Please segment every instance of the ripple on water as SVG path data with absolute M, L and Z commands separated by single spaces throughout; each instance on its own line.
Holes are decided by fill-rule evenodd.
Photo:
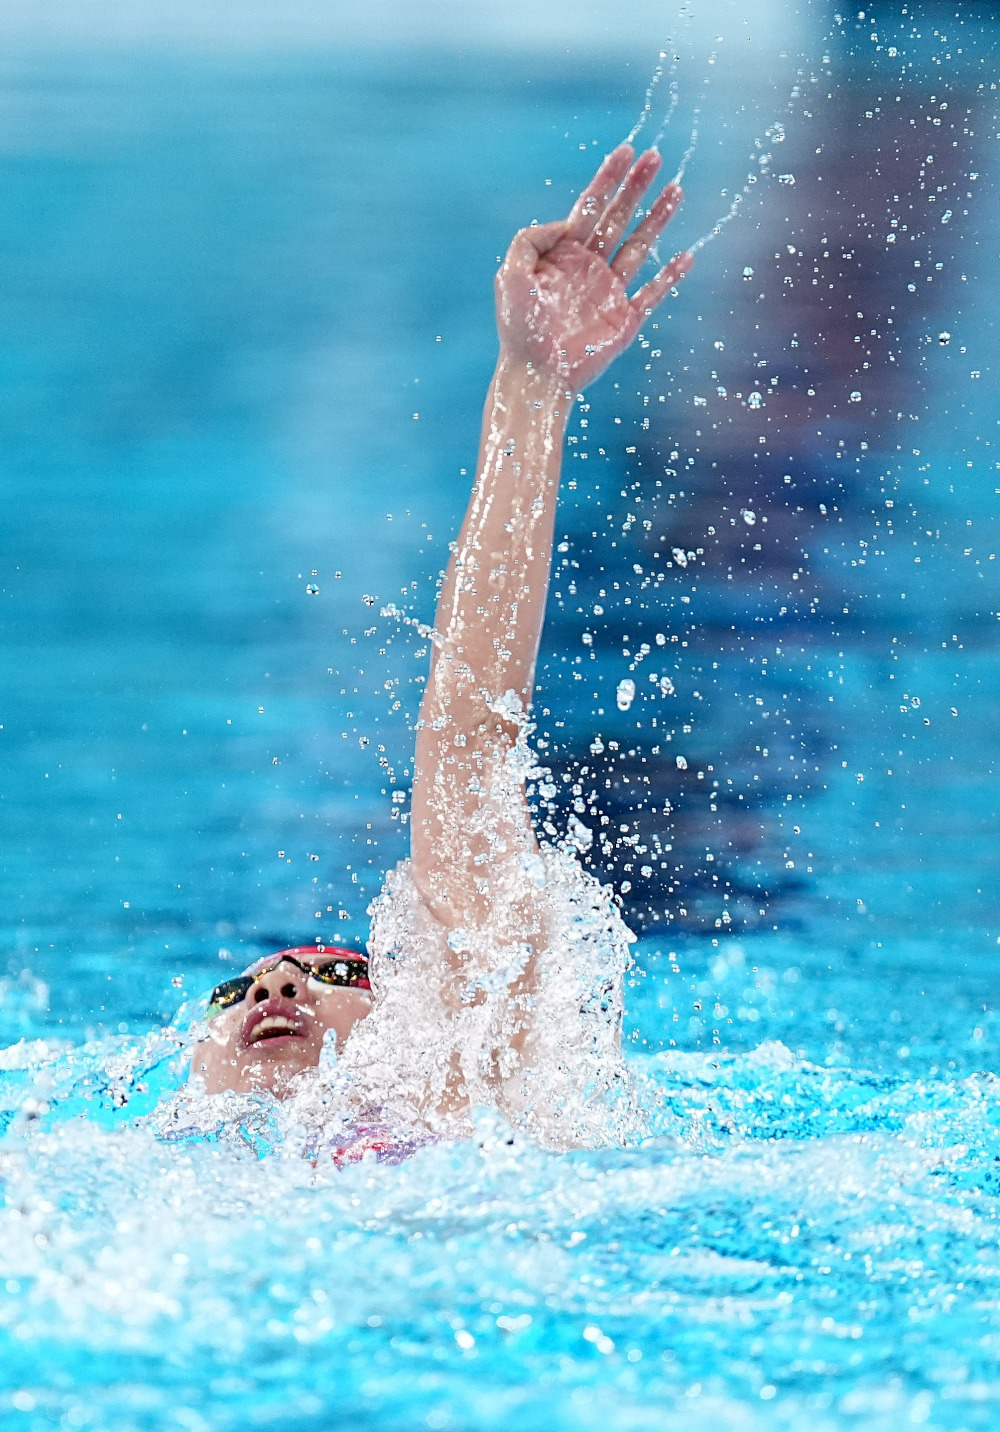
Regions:
M 142 1117 L 182 1076 L 184 1036 L 171 1030 L 80 1045 L 33 1039 L 3 1050 L 0 1088 L 8 1125 L 0 1147 L 0 1396 L 25 1427 L 435 1426 L 683 1429 L 989 1427 L 996 1406 L 1000 1265 L 996 1234 L 1000 1157 L 994 1076 L 932 1077 L 926 1069 L 883 1072 L 814 1063 L 773 1039 L 744 1051 L 672 1049 L 632 1059 L 653 1136 L 635 1147 L 564 1154 L 543 1153 L 491 1113 L 480 1115 L 473 1140 L 424 1148 L 397 1168 L 368 1163 L 341 1170 L 297 1157 L 299 1134 L 280 1105 L 249 1099 L 234 1119 L 166 1143 Z

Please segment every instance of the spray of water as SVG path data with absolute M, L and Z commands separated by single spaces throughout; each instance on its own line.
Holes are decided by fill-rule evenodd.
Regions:
M 654 94 L 665 72 L 665 62 L 668 56 L 668 50 L 660 50 L 658 61 L 645 94 L 643 107 L 635 123 L 626 138 L 626 142 L 633 144 L 647 123 L 652 112 Z M 668 115 L 676 105 L 677 93 L 676 80 L 672 78 L 670 87 L 671 101 L 671 108 Z M 670 68 L 671 75 L 673 76 L 679 57 L 675 52 Z M 667 121 L 665 121 L 657 137 L 657 141 L 662 134 Z
M 720 235 L 723 230 L 739 213 L 754 186 L 762 179 L 770 176 L 771 153 L 764 153 L 764 140 L 777 144 L 785 139 L 785 125 L 782 119 L 776 119 L 767 129 L 763 138 L 755 140 L 745 181 L 730 203 L 729 207 L 711 227 L 688 247 L 693 254 L 699 252 Z M 675 114 L 680 102 L 680 46 L 671 39 L 661 51 L 645 93 L 643 105 L 635 124 L 627 137 L 627 142 L 632 143 L 645 127 L 652 111 L 654 94 L 665 74 L 670 76 L 668 105 L 651 147 L 658 148 Z M 693 111 L 693 117 L 689 140 L 678 164 L 673 183 L 682 183 L 698 148 L 702 115 L 710 79 L 706 71 Z M 801 96 L 800 84 L 796 82 L 780 112 L 785 120 L 792 114 L 795 101 Z M 688 6 L 680 11 L 679 21 L 690 20 L 691 11 Z M 659 251 L 655 246 L 649 255 L 657 264 L 661 262 Z M 708 66 L 715 66 L 719 52 L 713 51 L 708 59 Z M 668 54 L 673 55 L 668 70 L 665 63 Z
M 495 708 L 519 730 L 517 740 L 493 773 L 491 789 L 475 819 L 495 854 L 490 880 L 499 886 L 484 922 L 469 930 L 447 930 L 434 919 L 414 882 L 408 860 L 391 873 L 372 909 L 371 972 L 378 999 L 371 1015 L 355 1027 L 335 1061 L 293 1101 L 297 1120 L 329 1139 L 331 1110 L 340 1111 L 354 1125 L 373 1122 L 450 1137 L 469 1137 L 473 1108 L 492 1109 L 547 1148 L 601 1146 L 632 1141 L 643 1129 L 620 1044 L 624 978 L 631 939 L 608 890 L 584 872 L 575 855 L 591 836 L 579 823 L 563 843 L 540 850 L 504 850 L 508 830 L 522 819 L 524 783 L 544 779 L 527 742 L 532 730 L 511 692 Z
M 755 151 L 749 157 L 750 168 L 743 186 L 733 198 L 729 208 L 712 226 L 709 230 L 690 246 L 691 252 L 697 253 L 718 236 L 727 225 L 736 217 L 753 188 L 760 179 L 771 177 L 772 152 L 764 151 L 764 141 L 758 138 L 755 142 Z M 766 132 L 764 138 L 772 143 L 784 142 L 785 137 L 785 126 L 779 121 L 775 121 Z M 790 109 L 795 95 L 794 91 L 785 108 L 786 113 Z M 792 176 L 783 176 L 786 182 L 792 182 Z

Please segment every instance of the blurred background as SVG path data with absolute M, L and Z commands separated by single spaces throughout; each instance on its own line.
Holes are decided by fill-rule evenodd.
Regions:
M 245 963 L 263 944 L 365 939 L 367 903 L 404 847 L 411 733 L 428 654 L 415 629 L 386 608 L 425 621 L 469 491 L 483 398 L 495 357 L 491 276 L 515 228 L 563 214 L 601 156 L 647 115 L 639 142 L 659 134 L 669 174 L 697 135 L 676 244 L 692 244 L 743 201 L 625 361 L 584 396 L 569 437 L 558 559 L 539 683 L 537 746 L 553 774 L 538 796 L 559 831 L 574 811 L 595 834 L 585 859 L 618 887 L 648 964 L 728 938 L 782 941 L 884 976 L 934 966 L 975 973 L 997 945 L 998 530 L 996 6 L 916 4 L 635 4 L 622 19 L 595 3 L 376 5 L 0 3 L 0 563 L 1 964 L 5 1035 L 46 998 L 53 1018 L 85 1028 L 137 1026 L 169 1016 L 180 996 Z

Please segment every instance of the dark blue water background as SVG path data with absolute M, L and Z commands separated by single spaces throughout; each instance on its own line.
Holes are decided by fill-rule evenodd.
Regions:
M 629 359 L 590 392 L 569 444 L 557 571 L 539 689 L 539 738 L 560 787 L 584 768 L 615 841 L 592 853 L 643 935 L 630 1001 L 630 1041 L 658 1124 L 655 1144 L 619 1155 L 550 1157 L 494 1139 L 324 1181 L 289 1161 L 206 1144 L 169 1152 L 125 1124 L 179 1078 L 155 1032 L 178 1004 L 271 943 L 365 935 L 365 905 L 406 844 L 399 808 L 425 657 L 421 641 L 380 612 L 391 601 L 425 619 L 466 498 L 493 349 L 491 274 L 514 227 L 561 212 L 595 160 L 632 125 L 645 82 L 632 71 L 484 57 L 362 56 L 241 62 L 121 56 L 7 58 L 0 101 L 0 300 L 2 996 L 3 1090 L 0 1417 L 23 1428 L 433 1427 L 994 1428 L 998 1412 L 996 1059 L 998 697 L 995 35 L 986 23 L 935 27 L 933 10 L 918 40 L 854 22 L 817 51 L 789 111 L 787 71 L 752 76 L 705 120 L 680 233 L 689 243 L 724 210 L 769 122 L 784 117 L 771 171 Z M 614 690 L 630 674 L 640 693 L 623 714 Z

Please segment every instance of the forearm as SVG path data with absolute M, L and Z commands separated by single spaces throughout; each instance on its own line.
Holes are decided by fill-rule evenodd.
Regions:
M 641 322 L 690 265 L 690 255 L 680 255 L 630 298 L 627 288 L 680 199 L 677 186 L 667 186 L 626 239 L 629 224 L 661 164 L 653 151 L 632 164 L 632 150 L 625 144 L 608 156 L 565 220 L 519 231 L 496 277 L 497 318 L 502 358 L 487 399 L 478 469 L 469 509 L 447 571 L 438 607 L 432 664 L 418 725 L 411 822 L 413 874 L 436 917 L 454 924 L 476 919 L 509 899 L 510 873 L 535 847 L 523 788 L 524 768 L 514 759 L 521 715 L 504 700 L 512 692 L 523 712 L 530 704 L 548 589 L 563 441 L 573 393 L 585 387 L 633 340 Z
M 516 724 L 496 710 L 505 693 L 513 691 L 525 708 L 530 703 L 548 588 L 564 434 L 572 396 L 563 382 L 511 362 L 502 356 L 486 401 L 477 475 L 467 513 L 447 570 L 438 605 L 432 666 L 418 724 L 411 836 L 416 873 L 436 871 L 425 892 L 444 918 L 470 914 L 480 901 L 471 887 L 469 857 L 493 864 L 500 845 L 516 849 L 533 841 L 524 805 L 472 836 L 469 829 L 486 804 L 517 734 Z
M 572 396 L 557 379 L 538 375 L 501 357 L 487 398 L 476 480 L 466 516 L 446 574 L 437 609 L 435 655 L 422 713 L 423 722 L 445 716 L 452 725 L 481 719 L 490 704 L 512 689 L 526 706 L 530 701 L 551 569 L 552 543 L 566 421 Z

